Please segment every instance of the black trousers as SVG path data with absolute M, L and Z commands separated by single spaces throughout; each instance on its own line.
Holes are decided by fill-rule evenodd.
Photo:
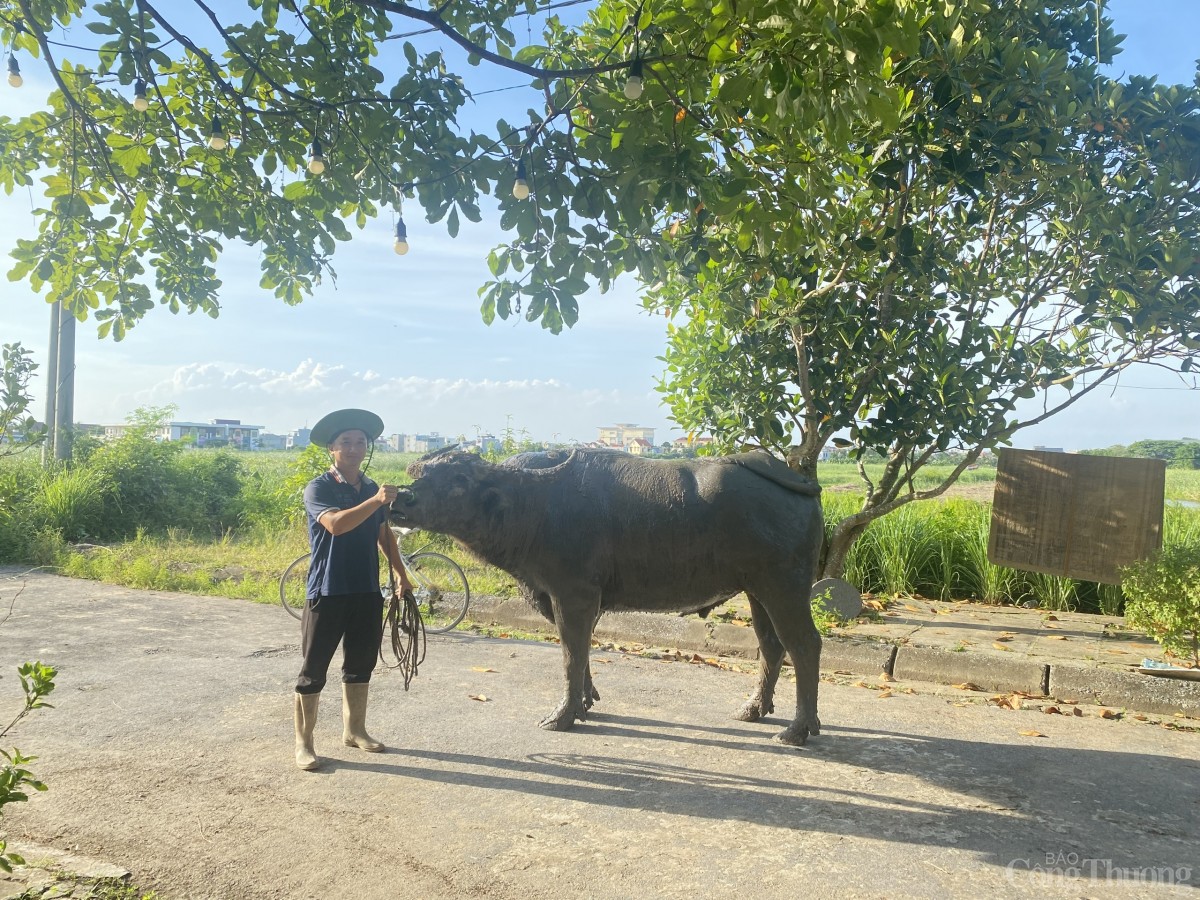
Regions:
M 372 592 L 321 597 L 307 601 L 303 611 L 301 624 L 303 661 L 295 690 L 301 694 L 318 694 L 326 685 L 328 669 L 339 643 L 343 643 L 342 683 L 368 683 L 378 658 L 383 632 L 383 597 L 378 590 Z

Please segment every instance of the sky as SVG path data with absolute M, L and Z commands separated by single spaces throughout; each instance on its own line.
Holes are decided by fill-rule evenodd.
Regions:
M 411 252 L 402 258 L 393 253 L 390 219 L 378 219 L 338 249 L 333 261 L 339 278 L 294 308 L 259 288 L 258 250 L 229 244 L 217 268 L 224 282 L 219 319 L 154 310 L 119 343 L 98 339 L 91 319 L 77 328 L 75 419 L 81 423 L 118 424 L 139 407 L 176 404 L 180 421 L 235 419 L 281 435 L 313 423 L 325 413 L 340 406 L 370 407 L 384 418 L 386 433 L 500 434 L 507 428 L 539 441 L 595 441 L 598 427 L 622 422 L 656 428 L 656 442 L 681 436 L 655 388 L 664 370 L 665 320 L 641 311 L 633 278 L 622 279 L 607 295 L 594 290 L 582 297 L 579 323 L 556 336 L 522 320 L 482 324 L 477 289 L 488 279 L 487 252 L 502 240 L 495 213 L 486 211 L 481 225 L 466 223 L 455 240 L 417 214 L 406 215 Z M 1084 399 L 1066 411 L 1017 435 L 1013 446 L 1078 449 L 1125 444 L 1141 439 L 1200 438 L 1200 389 L 1160 369 L 1128 372 L 1118 387 Z M 1154 74 L 1163 82 L 1191 83 L 1200 49 L 1200 0 L 1112 0 L 1108 13 L 1127 37 L 1112 74 Z M 23 282 L 0 281 L 0 343 L 21 342 L 44 368 L 51 308 Z M 41 202 L 24 190 L 0 198 L 0 250 L 7 252 L 19 237 L 36 232 L 31 210 Z M 18 116 L 38 108 L 48 94 L 48 77 L 30 62 L 22 89 L 0 85 L 0 115 Z M 43 377 L 33 381 L 34 413 L 40 417 L 46 401 Z M 522 92 L 497 95 L 525 108 Z

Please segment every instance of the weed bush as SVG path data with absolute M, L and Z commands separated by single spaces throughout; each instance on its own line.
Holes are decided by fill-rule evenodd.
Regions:
M 1200 543 L 1166 545 L 1162 551 L 1150 559 L 1127 568 L 1123 574 L 1123 589 L 1127 598 L 1125 613 L 1130 624 L 1147 632 L 1171 655 L 1192 660 L 1193 664 L 1200 665 Z

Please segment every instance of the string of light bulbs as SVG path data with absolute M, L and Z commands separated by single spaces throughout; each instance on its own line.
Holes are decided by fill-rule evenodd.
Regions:
M 628 100 L 638 100 L 644 89 L 643 64 L 635 30 L 635 44 L 634 59 L 629 63 L 628 74 L 622 91 Z M 326 173 L 329 162 L 318 135 L 314 131 L 308 149 L 306 168 L 314 177 Z M 531 190 L 524 154 L 528 147 L 528 141 L 517 161 L 511 196 L 520 202 L 530 198 Z M 214 111 L 205 139 L 207 145 L 212 151 L 221 152 L 229 148 L 230 138 L 218 115 Z M 397 217 L 393 250 L 398 255 L 406 255 L 410 250 L 402 210 L 402 191 L 412 187 L 410 182 L 397 191 Z M 149 112 L 151 106 L 147 80 L 139 75 L 134 82 L 132 108 L 139 113 Z M 8 83 L 13 88 L 22 88 L 24 81 L 14 47 L 7 55 Z M 485 93 L 516 89 L 523 86 L 514 86 Z M 605 55 L 605 59 L 615 50 L 615 45 Z M 575 3 L 562 3 L 565 7 Z

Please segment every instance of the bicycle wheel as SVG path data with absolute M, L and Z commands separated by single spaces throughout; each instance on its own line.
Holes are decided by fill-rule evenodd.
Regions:
M 279 581 L 279 591 L 281 604 L 288 613 L 296 619 L 300 618 L 306 601 L 307 585 L 310 555 L 306 553 L 292 562 L 284 572 Z
M 430 633 L 443 633 L 451 630 L 463 619 L 467 611 L 469 600 L 469 586 L 465 575 L 457 563 L 440 553 L 431 551 L 424 551 L 407 558 L 407 567 L 426 631 Z

